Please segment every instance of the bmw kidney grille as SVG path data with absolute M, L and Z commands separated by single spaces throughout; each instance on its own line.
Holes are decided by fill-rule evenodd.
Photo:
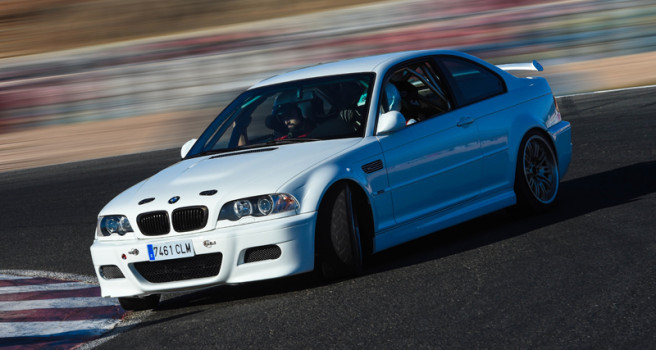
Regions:
M 178 208 L 172 212 L 172 216 L 173 228 L 175 232 L 187 232 L 201 229 L 205 227 L 208 219 L 208 211 L 207 207 L 201 206 Z M 149 236 L 165 235 L 170 232 L 171 227 L 168 213 L 165 211 L 157 211 L 140 214 L 137 218 L 137 223 L 142 234 Z

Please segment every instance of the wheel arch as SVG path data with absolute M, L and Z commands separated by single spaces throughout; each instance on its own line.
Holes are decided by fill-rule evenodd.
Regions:
M 556 151 L 554 141 L 546 126 L 550 113 L 555 103 L 551 92 L 530 100 L 522 105 L 521 110 L 511 123 L 509 135 L 510 139 L 509 142 L 511 154 L 510 160 L 514 167 L 521 144 L 527 134 L 533 131 L 537 131 L 543 134 L 549 141 L 552 148 Z
M 515 156 L 516 159 L 519 153 L 519 148 L 524 140 L 528 134 L 535 132 L 541 134 L 549 143 L 555 156 L 556 162 L 558 162 L 558 150 L 551 135 L 547 130 L 543 128 L 538 126 L 534 126 L 524 132 L 518 144 L 517 150 Z
M 374 219 L 372 206 L 366 191 L 358 182 L 352 179 L 344 178 L 332 183 L 322 195 L 319 202 L 319 211 L 318 216 L 322 215 L 322 207 L 328 204 L 328 201 L 331 195 L 339 191 L 344 186 L 349 186 L 352 194 L 354 208 L 358 213 L 359 224 L 361 236 L 360 239 L 362 246 L 362 251 L 365 256 L 372 254 L 374 247 Z M 315 238 L 315 252 L 318 252 L 316 245 L 319 241 Z M 317 226 L 322 221 L 317 219 Z M 315 230 L 316 237 L 317 230 Z

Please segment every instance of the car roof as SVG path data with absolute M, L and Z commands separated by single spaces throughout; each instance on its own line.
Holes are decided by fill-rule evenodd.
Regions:
M 344 74 L 369 72 L 380 73 L 386 71 L 388 67 L 392 66 L 400 62 L 417 57 L 429 55 L 446 54 L 461 56 L 465 55 L 459 52 L 446 50 L 418 50 L 416 51 L 406 51 L 354 58 L 326 63 L 322 63 L 315 65 L 298 69 L 271 77 L 259 82 L 250 88 L 254 88 L 297 80 L 311 78 Z

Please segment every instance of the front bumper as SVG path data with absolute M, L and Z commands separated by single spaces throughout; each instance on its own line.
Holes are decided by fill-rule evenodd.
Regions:
M 194 289 L 223 284 L 232 284 L 276 278 L 311 271 L 314 267 L 314 232 L 316 225 L 316 212 L 314 212 L 265 221 L 216 229 L 206 232 L 157 238 L 116 241 L 95 240 L 91 248 L 91 255 L 103 297 L 119 297 L 138 296 Z M 185 266 L 178 266 L 182 259 L 165 261 L 164 265 L 148 265 L 161 263 L 149 261 L 147 245 L 153 243 L 174 242 L 181 240 L 192 240 L 195 256 L 184 261 Z M 156 281 L 143 272 L 147 270 L 155 270 L 158 275 L 167 275 L 167 269 L 177 270 L 176 275 L 190 273 L 185 278 L 177 280 Z M 218 273 L 210 276 L 197 277 L 196 267 L 201 270 L 210 257 L 219 262 Z M 253 255 L 248 252 L 265 252 Z M 273 250 L 274 254 L 266 253 Z M 250 259 L 247 255 L 256 257 Z

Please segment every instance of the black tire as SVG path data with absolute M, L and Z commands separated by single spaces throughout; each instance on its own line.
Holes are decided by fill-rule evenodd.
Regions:
M 535 131 L 531 131 L 523 138 L 518 152 L 516 170 L 514 189 L 517 196 L 517 208 L 522 212 L 531 212 L 536 213 L 543 212 L 550 209 L 555 205 L 559 188 L 559 173 L 556 155 L 552 145 L 542 132 Z
M 158 304 L 160 299 L 160 294 L 154 294 L 143 297 L 119 297 L 118 299 L 120 304 L 123 309 L 131 311 L 138 311 L 147 310 L 155 308 Z
M 317 269 L 324 279 L 331 281 L 355 276 L 361 274 L 363 261 L 362 246 L 360 239 L 360 226 L 358 220 L 358 214 L 355 208 L 353 194 L 348 184 L 343 183 L 332 189 L 325 197 L 320 207 L 317 225 Z

